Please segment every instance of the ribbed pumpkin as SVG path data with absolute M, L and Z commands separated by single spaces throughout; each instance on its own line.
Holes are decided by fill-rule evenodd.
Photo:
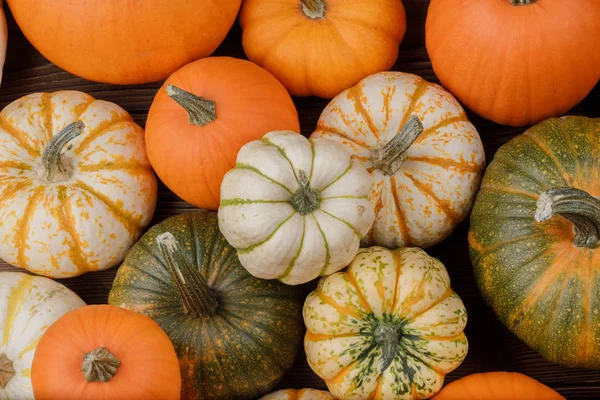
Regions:
M 231 245 L 236 247 L 241 264 L 253 275 L 263 279 L 278 279 L 287 284 L 294 285 L 304 283 L 323 275 L 327 275 L 346 267 L 352 260 L 360 247 L 360 241 L 372 226 L 374 216 L 372 207 L 367 199 L 370 183 L 368 172 L 357 162 L 351 160 L 349 152 L 337 142 L 325 139 L 308 139 L 291 131 L 276 131 L 266 134 L 262 140 L 250 142 L 241 149 L 237 159 L 236 167 L 226 174 L 222 187 L 222 199 L 218 214 L 220 230 Z
M 565 400 L 565 398 L 552 389 L 525 375 L 513 372 L 489 372 L 469 375 L 453 382 L 444 387 L 432 400 Z
M 31 367 L 35 349 L 42 335 L 48 327 L 65 313 L 86 305 L 75 293 L 62 285 L 49 279 L 18 272 L 0 272 L 0 399 L 13 400 L 33 400 L 34 396 L 31 380 Z
M 399 46 L 406 30 L 406 16 L 401 0 L 357 0 L 353 1 L 333 0 L 244 0 L 239 20 L 243 30 L 243 48 L 249 59 L 273 73 L 292 94 L 302 96 L 314 95 L 330 99 L 355 84 L 368 75 L 390 69 L 396 60 Z
M 0 7 L 0 83 L 3 75 L 3 68 L 6 58 L 6 54 L 8 38 L 8 31 L 5 14 L 2 7 Z
M 131 250 L 118 272 L 109 297 L 108 303 L 142 313 L 154 319 L 172 340 L 179 358 L 182 377 L 182 399 L 254 399 L 272 390 L 293 362 L 300 348 L 304 331 L 301 314 L 303 292 L 300 288 L 287 286 L 277 281 L 267 281 L 254 278 L 241 266 L 235 252 L 219 232 L 216 213 L 195 212 L 175 216 L 150 229 Z
M 0 257 L 11 264 L 39 274 L 55 278 L 71 277 L 90 271 L 102 270 L 121 262 L 129 248 L 152 218 L 156 204 L 157 182 L 146 156 L 143 131 L 122 108 L 112 103 L 96 100 L 87 94 L 75 91 L 61 91 L 53 93 L 37 93 L 25 96 L 9 104 L 0 114 Z
M 426 20 L 426 46 L 435 73 L 443 85 L 465 105 L 483 117 L 504 125 L 522 126 L 534 124 L 547 118 L 560 116 L 582 100 L 594 87 L 600 78 L 600 52 L 597 47 L 600 34 L 600 3 L 596 0 L 479 0 L 475 1 L 453 0 L 431 0 Z
M 428 399 L 441 389 L 445 375 L 459 366 L 467 354 L 468 344 L 463 331 L 467 321 L 467 313 L 461 300 L 451 288 L 448 273 L 442 264 L 419 248 L 406 248 L 390 251 L 379 246 L 361 250 L 348 269 L 321 279 L 316 290 L 309 295 L 304 306 L 304 318 L 307 329 L 305 349 L 310 367 L 325 381 L 334 396 L 342 400 L 360 400 L 383 399 L 389 400 Z
M 217 1 L 213 0 L 176 1 L 170 0 L 116 1 L 32 0 L 7 0 L 14 18 L 28 40 L 49 60 L 65 70 L 89 80 L 117 84 L 137 84 L 161 80 L 187 63 L 211 54 L 223 40 L 234 22 L 242 0 Z
M 241 147 L 250 141 L 259 139 L 272 130 L 287 129 L 299 132 L 300 128 L 295 106 L 285 88 L 268 72 L 248 61 L 226 57 L 213 57 L 194 62 L 175 72 L 158 91 L 150 109 L 146 125 L 146 145 L 150 162 L 160 178 L 174 193 L 194 205 L 204 209 L 217 210 L 220 198 L 220 187 L 224 176 L 235 164 L 236 157 Z
M 294 389 L 284 389 L 270 394 L 262 397 L 258 400 L 336 400 L 329 392 L 313 389 L 302 389 L 298 390 Z
M 338 141 L 350 150 L 354 159 L 366 167 L 372 178 L 369 200 L 374 205 L 376 216 L 374 226 L 363 243 L 380 245 L 390 248 L 405 246 L 429 247 L 448 237 L 457 224 L 466 218 L 472 206 L 485 164 L 483 146 L 475 128 L 468 120 L 460 104 L 440 86 L 430 83 L 415 75 L 396 72 L 385 72 L 370 76 L 332 100 L 322 113 L 315 132 L 311 137 L 323 137 Z
M 499 149 L 486 172 L 473 210 L 469 235 L 470 253 L 478 285 L 484 297 L 504 324 L 528 345 L 552 362 L 568 366 L 600 368 L 600 298 L 598 294 L 600 279 L 597 270 L 600 265 L 600 152 L 600 120 L 581 117 L 566 117 L 542 122 L 506 144 Z
M 36 400 L 180 400 L 181 379 L 177 355 L 168 337 L 154 321 L 146 316 L 111 305 L 92 305 L 68 312 L 51 325 L 42 336 L 35 351 L 31 371 L 31 377 Z

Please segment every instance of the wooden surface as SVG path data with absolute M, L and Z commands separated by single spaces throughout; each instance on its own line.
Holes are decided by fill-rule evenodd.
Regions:
M 567 369 L 546 362 L 512 334 L 496 319 L 479 294 L 473 277 L 467 249 L 468 222 L 458 227 L 451 237 L 427 252 L 443 261 L 449 271 L 453 287 L 465 303 L 469 317 L 466 333 L 470 343 L 469 353 L 463 364 L 446 378 L 448 382 L 475 372 L 500 370 L 524 373 L 552 387 L 569 399 L 600 399 L 600 371 Z M 69 89 L 84 91 L 97 98 L 117 103 L 129 111 L 138 124 L 144 126 L 148 110 L 160 83 L 125 87 L 94 83 L 76 77 L 63 71 L 46 60 L 29 44 L 17 27 L 5 5 L 9 26 L 9 38 L 7 59 L 0 95 L 0 108 L 22 96 L 34 92 Z M 424 24 L 429 0 L 403 0 L 407 13 L 408 29 L 394 70 L 418 74 L 425 79 L 439 83 L 434 75 L 424 45 Z M 118 267 L 109 270 L 60 281 L 77 293 L 89 304 L 105 303 Z M 477 128 L 485 146 L 487 161 L 491 160 L 498 148 L 524 129 L 500 126 L 468 113 L 469 118 Z M 302 354 L 279 387 L 304 387 L 325 388 L 324 383 L 310 370 Z M 328 101 L 315 98 L 294 98 L 300 117 L 303 134 L 309 135 L 315 127 L 319 116 Z M 157 223 L 168 217 L 194 208 L 173 194 L 161 184 L 157 208 L 153 223 Z M 237 23 L 215 54 L 245 58 L 241 44 L 241 31 Z M 600 84 L 586 99 L 569 113 L 600 118 Z M 15 269 L 0 260 L 0 271 Z M 307 293 L 314 288 L 315 282 L 305 285 Z

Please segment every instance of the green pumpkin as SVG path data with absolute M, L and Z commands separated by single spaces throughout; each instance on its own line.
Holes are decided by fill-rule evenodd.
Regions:
M 172 217 L 151 229 L 133 246 L 119 270 L 109 296 L 109 303 L 144 314 L 155 320 L 172 340 L 179 358 L 182 377 L 182 399 L 254 399 L 272 390 L 291 366 L 302 345 L 304 330 L 302 315 L 303 293 L 301 288 L 289 286 L 275 280 L 268 281 L 254 278 L 239 263 L 235 250 L 226 241 L 219 231 L 216 213 L 196 212 Z
M 567 366 L 600 368 L 600 199 L 600 120 L 581 117 L 565 117 L 544 121 L 502 146 L 487 169 L 472 213 L 469 237 L 470 253 L 478 285 L 483 295 L 501 321 L 520 338 L 549 361 Z

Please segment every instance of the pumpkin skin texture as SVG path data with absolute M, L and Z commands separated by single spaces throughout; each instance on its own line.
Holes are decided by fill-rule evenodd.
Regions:
M 146 126 L 146 145 L 150 161 L 161 180 L 174 192 L 189 203 L 204 209 L 218 210 L 220 187 L 224 176 L 235 164 L 235 158 L 240 148 L 250 141 L 262 138 L 267 132 L 280 129 L 300 130 L 297 112 L 291 98 L 283 86 L 268 72 L 248 61 L 225 57 L 212 57 L 189 64 L 173 74 L 158 92 L 150 109 Z M 186 103 L 185 93 L 170 97 L 169 91 L 178 88 L 206 100 L 192 99 L 192 104 Z M 203 105 L 210 107 L 212 101 L 213 111 L 209 116 L 202 114 Z M 188 113 L 185 107 L 196 112 Z M 183 107 L 175 99 L 183 102 Z
M 453 382 L 444 387 L 437 395 L 433 397 L 433 400 L 565 400 L 565 398 L 552 389 L 525 375 L 513 372 L 489 372 L 469 375 Z
M 235 21 L 242 0 L 215 1 L 211 0 L 181 1 L 163 0 L 89 2 L 76 0 L 9 0 L 8 4 L 17 23 L 29 41 L 50 61 L 69 72 L 92 81 L 116 84 L 138 84 L 162 80 L 187 63 L 210 55 L 221 43 Z
M 396 72 L 384 72 L 366 78 L 356 86 L 340 94 L 324 109 L 312 138 L 322 137 L 338 141 L 350 150 L 354 159 L 362 164 L 371 174 L 372 182 L 369 197 L 377 215 L 373 227 L 363 242 L 364 246 L 375 244 L 390 248 L 413 246 L 425 248 L 438 243 L 450 235 L 455 226 L 467 217 L 475 198 L 485 164 L 485 155 L 479 135 L 467 118 L 460 104 L 440 86 L 430 83 L 415 75 Z
M 314 95 L 324 98 L 332 98 L 344 90 L 354 85 L 365 77 L 374 73 L 389 70 L 397 59 L 398 49 L 406 30 L 406 20 L 404 8 L 400 0 L 361 0 L 350 2 L 338 0 L 244 0 L 240 16 L 240 24 L 243 30 L 242 38 L 244 50 L 249 59 L 266 69 L 279 79 L 293 95 L 304 96 Z
M 138 239 L 143 229 L 151 220 L 156 205 L 157 181 L 146 156 L 143 131 L 122 108 L 112 103 L 97 100 L 84 93 L 73 91 L 60 91 L 53 93 L 37 93 L 25 96 L 6 106 L 0 114 L 0 244 L 0 257 L 9 263 L 37 274 L 55 278 L 73 277 L 89 271 L 103 270 L 120 262 L 133 242 Z
M 357 253 L 362 239 L 373 223 L 373 210 L 367 198 L 370 182 L 367 171 L 358 163 L 351 160 L 349 152 L 339 143 L 326 139 L 307 139 L 290 131 L 269 132 L 262 140 L 249 143 L 240 150 L 235 168 L 226 174 L 222 187 L 222 200 L 219 210 L 219 227 L 224 236 L 237 251 L 241 264 L 254 276 L 264 279 L 278 279 L 290 286 L 307 282 L 319 276 L 333 273 L 347 266 Z
M 600 306 L 600 298 L 596 295 L 600 282 L 596 271 L 600 265 L 600 250 L 597 246 L 600 221 L 600 171 L 598 152 L 600 141 L 600 120 L 581 117 L 565 117 L 558 119 L 549 119 L 529 129 L 500 148 L 486 171 L 471 217 L 471 228 L 469 234 L 470 255 L 477 283 L 483 296 L 501 321 L 524 342 L 551 362 L 572 367 L 600 368 L 600 319 L 596 311 Z M 576 224 L 570 221 L 578 219 Z
M 41 338 L 35 352 L 31 372 L 35 398 L 41 400 L 61 399 L 66 400 L 143 400 L 147 399 L 176 400 L 180 398 L 181 380 L 177 355 L 168 337 L 154 321 L 146 316 L 117 307 L 106 305 L 95 305 L 80 308 L 67 313 L 50 326 Z
M 64 286 L 50 279 L 17 272 L 0 272 L 0 399 L 5 400 L 15 399 L 24 400 L 34 400 L 34 395 L 31 380 L 31 367 L 35 349 L 42 335 L 50 325 L 65 313 L 86 305 L 75 293 Z M 12 369 L 13 374 L 5 372 Z
M 219 232 L 216 213 L 195 212 L 175 216 L 150 229 L 131 250 L 118 272 L 109 296 L 109 303 L 142 313 L 154 319 L 169 336 L 179 357 L 182 379 L 182 399 L 255 399 L 273 389 L 293 362 L 300 348 L 304 331 L 301 314 L 303 294 L 300 288 L 290 287 L 273 280 L 267 281 L 254 278 L 241 266 L 235 252 Z M 178 276 L 183 276 L 188 284 L 182 284 Z M 157 240 L 170 246 L 167 251 Z M 169 262 L 177 255 L 176 262 Z
M 577 104 L 592 90 L 600 78 L 600 53 L 597 48 L 600 35 L 600 3 L 595 0 L 574 0 L 566 2 L 555 0 L 487 0 L 466 2 L 461 0 L 431 0 L 426 21 L 426 46 L 435 73 L 443 85 L 449 90 L 467 107 L 483 117 L 503 125 L 522 126 L 535 124 L 547 118 L 560 116 Z
M 428 399 L 441 389 L 445 375 L 459 366 L 467 354 L 468 342 L 463 332 L 467 321 L 467 313 L 461 300 L 451 288 L 447 271 L 439 261 L 417 248 L 390 250 L 380 247 L 372 247 L 362 250 L 346 270 L 321 279 L 316 290 L 307 297 L 304 307 L 304 318 L 307 329 L 304 345 L 309 364 L 315 373 L 324 379 L 331 393 L 341 400 L 383 399 L 388 400 Z
M 294 389 L 284 389 L 272 393 L 262 397 L 258 400 L 336 400 L 329 392 L 313 389 L 302 389 L 298 390 Z
M 0 9 L 0 81 L 1 83 L 3 72 L 3 68 L 6 58 L 6 54 L 8 38 L 8 30 L 7 26 L 6 19 L 3 9 Z

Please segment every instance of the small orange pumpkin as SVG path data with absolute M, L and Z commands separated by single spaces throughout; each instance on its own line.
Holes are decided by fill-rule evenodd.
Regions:
M 352 1 L 334 0 L 244 0 L 239 20 L 243 30 L 243 48 L 249 59 L 271 72 L 292 94 L 302 96 L 314 95 L 325 98 L 332 98 L 344 90 L 356 84 L 362 79 L 371 74 L 391 69 L 397 58 L 398 49 L 406 30 L 406 20 L 404 8 L 400 0 L 356 0 Z
M 146 147 L 151 164 L 162 181 L 176 194 L 191 204 L 204 209 L 218 210 L 221 184 L 225 173 L 234 167 L 238 151 L 245 143 L 262 138 L 266 133 L 276 130 L 300 130 L 297 112 L 291 98 L 283 86 L 270 73 L 248 61 L 226 57 L 215 57 L 197 61 L 184 67 L 172 75 L 158 92 L 150 109 L 146 126 Z
M 96 305 L 83 307 L 66 313 L 48 328 L 38 343 L 33 360 L 31 376 L 35 399 L 41 400 L 52 399 L 71 400 L 138 400 L 147 399 L 174 400 L 180 398 L 181 380 L 178 360 L 172 343 L 156 322 L 144 315 L 109 305 Z
M 469 375 L 453 382 L 444 387 L 437 395 L 433 397 L 433 400 L 565 400 L 565 398 L 555 391 L 530 377 L 519 373 L 511 372 L 489 372 Z

